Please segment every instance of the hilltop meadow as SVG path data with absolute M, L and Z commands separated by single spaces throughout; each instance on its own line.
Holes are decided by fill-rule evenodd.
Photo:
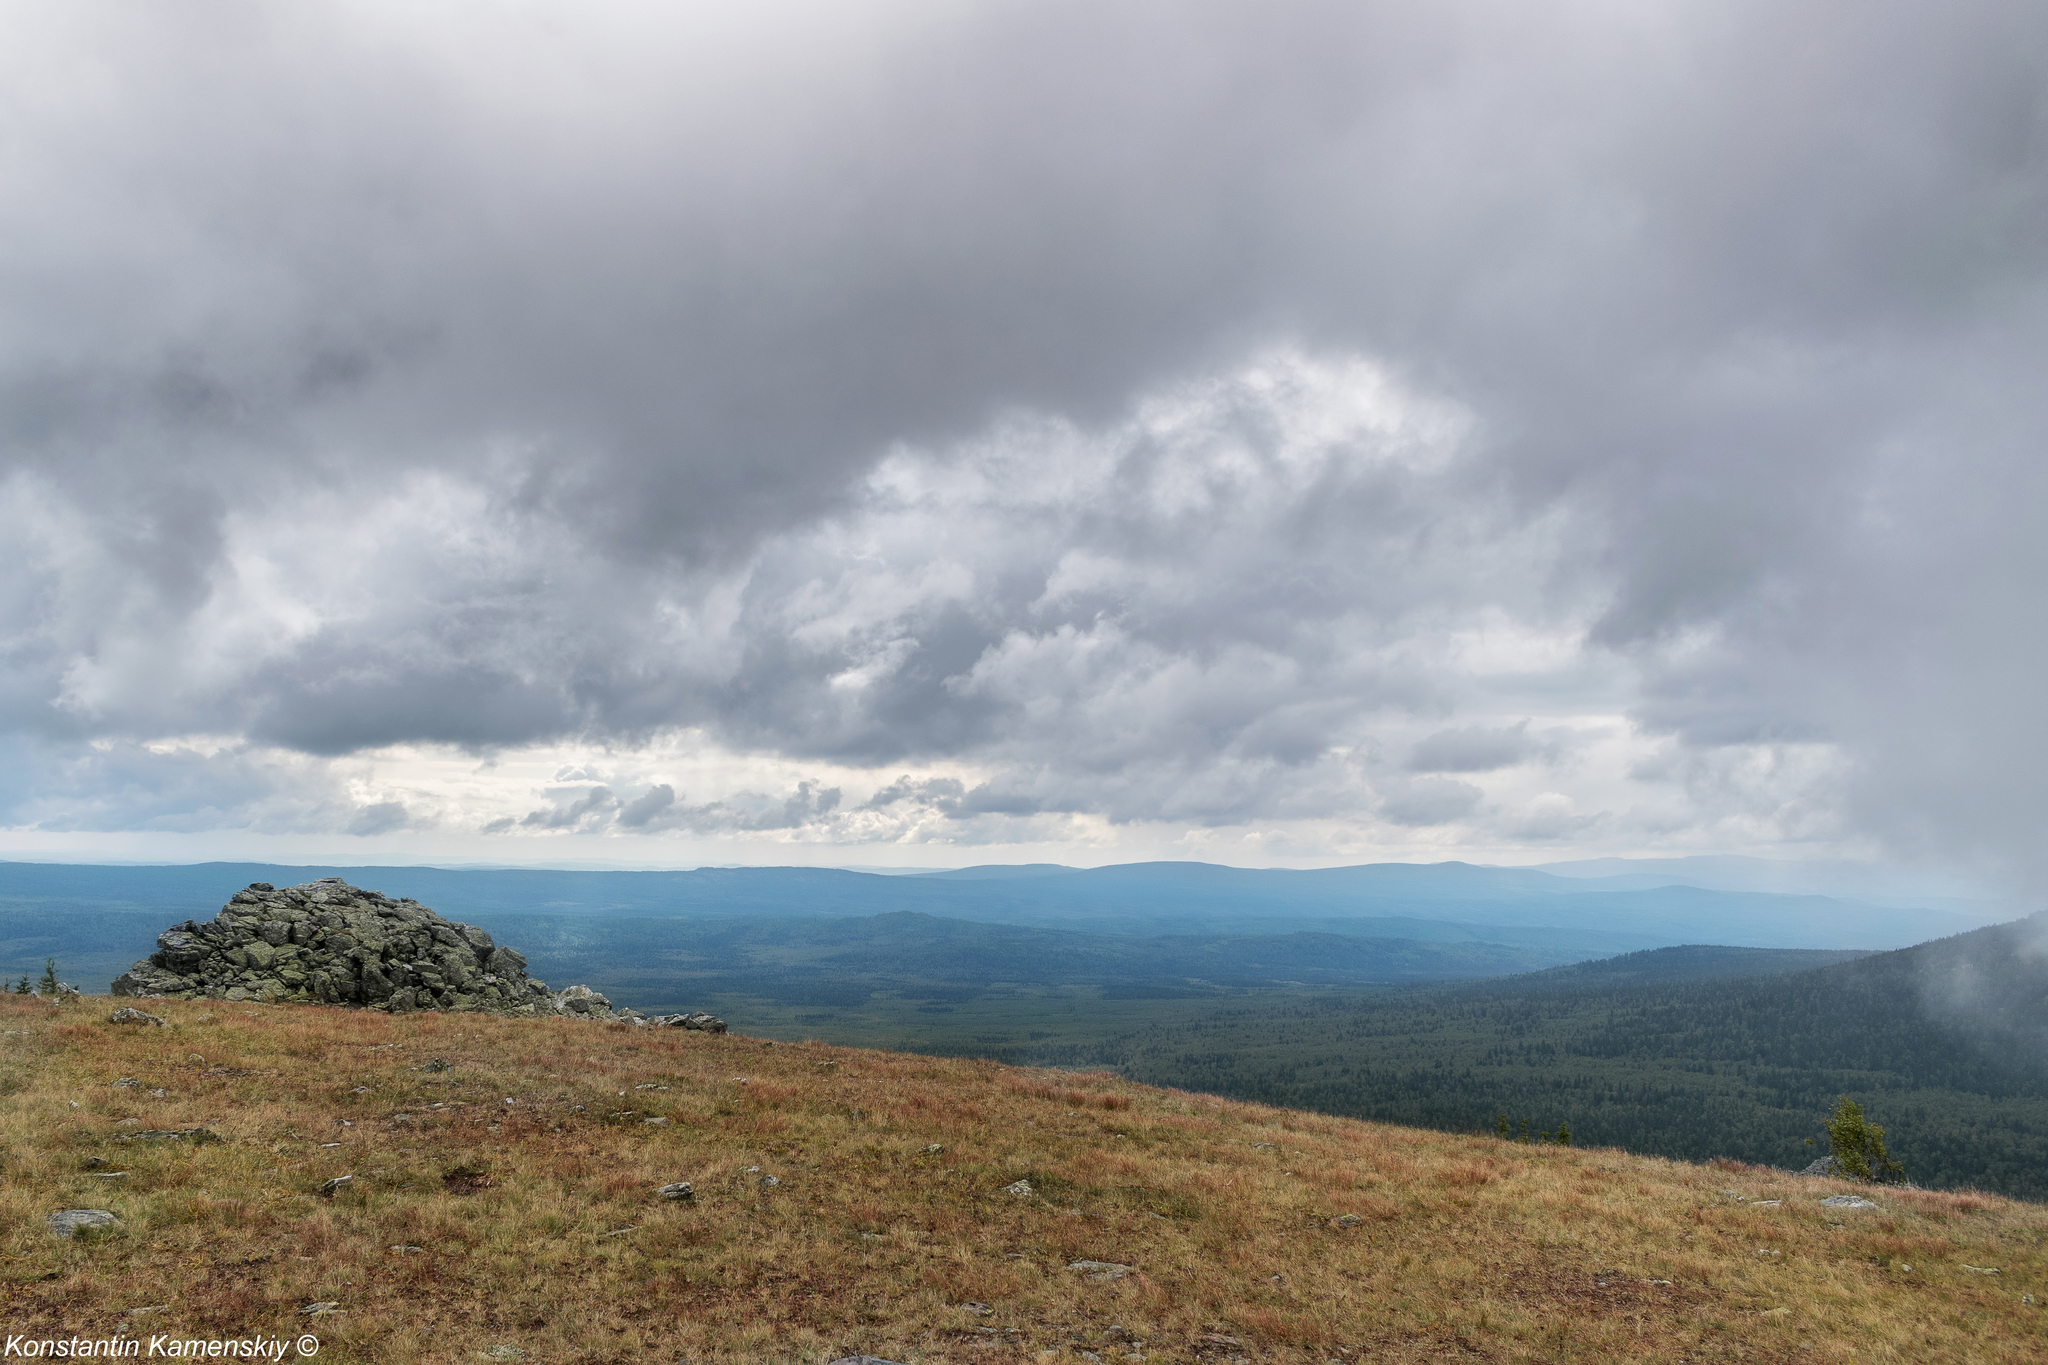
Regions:
M 2017 1361 L 2042 1357 L 2048 1209 L 1978 1193 L 1859 1188 L 1726 1161 L 1706 1165 L 1426 1131 L 1230 1101 L 1090 1074 L 794 1042 L 576 1022 L 179 1001 L 142 1001 L 165 1025 L 113 1025 L 104 997 L 63 1004 L 1 998 L 0 1145 L 8 1333 L 319 1334 L 322 1361 L 821 1362 L 857 1351 L 908 1362 L 1552 1360 Z M 109 1209 L 120 1226 L 63 1240 L 45 1226 L 53 1210 Z M 1855 1190 L 1878 1207 L 1832 1210 L 1821 1198 Z M 688 1180 L 695 1197 L 671 1203 L 656 1188 Z

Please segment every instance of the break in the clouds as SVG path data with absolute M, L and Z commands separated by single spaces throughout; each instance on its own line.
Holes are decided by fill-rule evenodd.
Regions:
M 591 836 L 655 851 L 739 841 L 1077 846 L 1317 859 L 1391 848 L 1852 850 L 2036 866 L 2048 736 L 2040 710 L 2048 298 L 2048 18 L 2034 5 L 1176 4 L 324 5 L 51 6 L 0 18 L 0 544 L 0 815 L 22 841 L 88 831 L 287 832 L 436 849 Z

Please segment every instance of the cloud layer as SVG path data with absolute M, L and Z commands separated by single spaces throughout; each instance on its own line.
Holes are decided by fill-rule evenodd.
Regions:
M 765 5 L 746 9 L 201 5 L 151 15 L 86 2 L 6 20 L 0 218 L 0 718 L 9 754 L 0 818 L 20 831 L 293 829 L 360 839 L 524 838 L 1091 841 L 1113 856 L 1122 829 L 1254 831 L 1302 857 L 1402 846 L 1883 850 L 2039 869 L 2042 486 L 2048 19 L 2021 3 L 1949 6 L 1181 4 Z

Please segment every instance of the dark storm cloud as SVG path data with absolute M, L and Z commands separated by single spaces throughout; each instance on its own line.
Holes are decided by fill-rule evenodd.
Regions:
M 17 557 L 0 589 L 0 699 L 8 726 L 58 742 L 211 731 L 320 755 L 413 740 L 482 748 L 576 734 L 635 740 L 683 724 L 753 750 L 873 766 L 960 755 L 999 769 L 982 799 L 1005 808 L 1212 821 L 1372 808 L 1415 827 L 1474 815 L 1474 787 L 1425 774 L 1499 772 L 1463 674 L 1429 642 L 1494 608 L 1535 631 L 1575 631 L 1640 672 L 1635 719 L 1701 754 L 1743 744 L 1836 744 L 1859 773 L 1850 823 L 1908 845 L 1962 838 L 2026 858 L 2048 745 L 2030 687 L 2040 668 L 2048 237 L 2048 17 L 2032 5 L 1181 4 L 767 6 L 742 17 L 607 5 L 561 19 L 488 7 L 67 6 L 9 18 L 0 269 L 0 514 Z M 1347 417 L 1304 436 L 1287 416 L 1330 395 L 1274 393 L 1243 377 L 1277 347 L 1317 365 L 1365 355 L 1407 403 L 1438 401 L 1464 424 L 1397 432 Z M 649 792 L 599 816 L 632 828 L 816 818 L 816 800 L 723 812 Z M 1374 716 L 1424 719 L 1406 779 L 1371 754 Z M 1519 817 L 1531 837 L 1562 837 L 1594 817 L 1557 806 Z M 1170 421 L 1142 416 L 1164 394 L 1202 410 Z M 553 829 L 584 795 L 526 817 Z M 916 576 L 920 550 L 956 578 Z
M 1488 772 L 1515 765 L 1525 760 L 1534 748 L 1525 722 L 1515 726 L 1496 728 L 1469 726 L 1439 731 L 1418 742 L 1412 751 L 1407 766 L 1410 771 L 1421 773 Z

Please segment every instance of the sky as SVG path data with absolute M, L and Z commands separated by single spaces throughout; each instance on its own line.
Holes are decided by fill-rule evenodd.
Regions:
M 0 857 L 361 859 L 563 865 L 1105 863 L 1160 857 L 1267 866 L 1729 854 L 1963 868 L 2024 892 L 2046 882 L 2048 585 L 2048 11 L 2035 3 L 1711 3 L 936 0 L 727 4 L 69 2 L 0 9 Z

